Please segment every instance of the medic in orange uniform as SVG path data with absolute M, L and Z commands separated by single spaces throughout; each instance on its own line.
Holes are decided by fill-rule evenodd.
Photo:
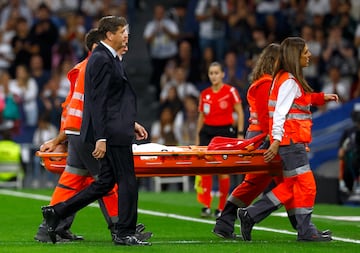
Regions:
M 251 241 L 251 232 L 254 225 L 265 218 L 284 204 L 289 208 L 288 213 L 292 214 L 296 221 L 297 237 L 298 241 L 328 241 L 332 239 L 330 234 L 325 234 L 317 230 L 311 222 L 311 218 L 316 194 L 316 186 L 307 155 L 306 146 L 311 140 L 311 128 L 312 124 L 310 106 L 315 105 L 321 105 L 328 101 L 337 101 L 339 97 L 335 94 L 313 93 L 312 89 L 303 77 L 302 68 L 308 66 L 311 54 L 304 40 L 298 37 L 291 37 L 284 40 L 280 46 L 280 55 L 274 69 L 274 77 L 269 99 L 269 107 L 270 146 L 264 154 L 265 162 L 270 162 L 278 152 L 283 162 L 283 181 L 276 185 L 273 189 L 262 196 L 257 202 L 246 208 L 239 208 L 237 213 L 241 223 L 241 231 L 243 239 L 247 241 Z

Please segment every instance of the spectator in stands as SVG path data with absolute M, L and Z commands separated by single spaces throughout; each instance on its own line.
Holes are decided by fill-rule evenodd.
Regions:
M 336 25 L 330 28 L 328 37 L 327 38 L 325 47 L 322 54 L 322 63 L 324 66 L 325 70 L 328 70 L 325 68 L 334 65 L 340 66 L 340 72 L 342 76 L 346 76 L 348 77 L 354 75 L 356 72 L 356 62 L 355 51 L 352 42 L 345 39 L 342 34 L 342 30 L 340 26 Z
M 57 91 L 57 95 L 60 99 L 63 102 L 66 98 L 67 95 L 70 88 L 70 82 L 68 78 L 67 74 L 71 69 L 73 66 L 71 59 L 64 59 L 64 61 L 58 66 L 60 77 L 59 82 L 59 86 Z
M 206 47 L 203 52 L 202 57 L 200 60 L 200 79 L 197 85 L 198 90 L 202 90 L 206 87 L 208 87 L 210 83 L 208 77 L 208 70 L 210 66 L 215 60 L 214 51 L 211 47 Z
M 224 74 L 225 72 L 224 82 L 236 87 L 244 89 L 246 94 L 246 88 L 248 81 L 247 82 L 248 75 L 247 70 L 245 67 L 245 63 L 241 61 L 242 59 L 238 57 L 238 55 L 236 51 L 229 51 L 225 53 L 224 64 Z
M 337 102 L 333 101 L 331 101 L 322 106 L 318 107 L 320 112 L 324 112 L 328 110 L 336 108 L 340 106 L 349 100 L 350 96 L 350 84 L 346 79 L 342 78 L 340 71 L 340 68 L 337 66 L 331 66 L 328 73 L 328 78 L 329 78 L 325 83 L 322 89 L 322 93 L 323 92 L 326 94 L 331 94 L 329 93 L 337 94 L 339 98 Z
M 351 0 L 349 1 L 351 5 L 351 9 L 350 11 L 351 15 L 355 20 L 360 21 L 360 2 L 357 0 Z
M 176 60 L 177 65 L 183 67 L 186 73 L 186 81 L 193 83 L 197 83 L 200 79 L 199 74 L 199 62 L 197 57 L 194 57 L 193 50 L 192 46 L 190 42 L 186 40 L 182 40 L 179 44 L 179 51 Z
M 151 128 L 151 142 L 171 146 L 178 145 L 178 141 L 175 136 L 174 129 L 174 115 L 172 109 L 168 107 L 164 107 L 160 113 L 160 119 L 155 121 L 152 125 Z
M 166 64 L 168 60 L 175 58 L 178 52 L 177 40 L 179 33 L 176 23 L 169 19 L 165 15 L 165 7 L 161 4 L 156 4 L 154 8 L 153 20 L 150 21 L 146 24 L 144 32 L 144 38 L 146 42 L 148 47 L 152 65 L 152 72 L 150 81 L 152 85 L 156 87 L 157 97 L 160 93 L 160 77 L 164 70 Z
M 24 113 L 24 117 L 22 121 L 24 127 L 32 131 L 28 133 L 32 135 L 34 129 L 37 125 L 38 119 L 38 113 L 39 113 L 37 100 L 38 92 L 38 87 L 35 80 L 30 76 L 29 70 L 27 66 L 23 65 L 18 65 L 16 68 L 15 78 L 9 82 L 9 91 L 20 99 L 21 111 L 25 112 Z
M 42 144 L 51 139 L 57 137 L 58 131 L 56 127 L 50 123 L 50 119 L 48 113 L 46 112 L 41 114 L 38 121 L 38 126 L 34 133 L 33 137 L 32 142 L 36 147 L 37 151 Z M 55 174 L 48 171 L 43 168 L 40 162 L 40 158 L 35 155 L 33 163 L 32 180 L 32 184 L 31 182 L 32 187 L 36 188 L 44 186 L 50 188 L 54 187 L 54 183 L 56 182 Z M 42 183 L 46 183 L 43 186 Z M 42 181 L 45 180 L 45 182 Z
M 184 146 L 191 145 L 195 145 L 196 139 L 196 129 L 198 117 L 198 98 L 194 96 L 190 95 L 184 98 L 183 103 L 183 109 L 178 112 L 175 116 L 174 125 L 174 132 L 175 136 L 178 141 L 178 145 Z
M 330 0 L 308 0 L 306 4 L 306 10 L 313 18 L 315 15 L 319 15 L 323 16 L 330 12 L 329 1 Z
M 339 9 L 340 11 L 340 0 L 328 0 L 329 7 L 329 11 L 324 15 L 323 25 L 324 29 L 325 27 L 334 26 L 339 24 L 340 16 Z
M 9 73 L 6 71 L 0 72 L 0 108 L 3 107 L 1 111 L 0 118 L 0 129 L 11 129 L 12 134 L 18 134 L 20 126 L 20 115 L 19 102 L 19 98 L 11 93 L 9 90 L 9 83 L 11 78 Z M 4 104 L 1 106 L 2 102 Z
M 9 0 L 6 6 L 2 9 L 0 17 L 1 17 L 0 21 L 1 23 L 0 24 L 1 28 L 4 28 L 7 22 L 11 17 L 13 12 L 14 12 L 18 13 L 19 17 L 23 17 L 30 27 L 32 25 L 33 17 L 31 11 L 28 7 L 26 3 L 25 3 L 21 0 Z
M 354 79 L 352 85 L 351 83 L 350 99 L 353 99 L 360 98 L 360 64 L 358 67 L 357 74 Z
M 102 11 L 104 7 L 104 1 L 100 0 L 83 0 L 81 3 L 81 5 L 80 10 L 85 14 L 86 20 L 86 25 L 88 28 L 92 24 Z
M 289 27 L 289 26 L 285 21 L 284 23 L 285 19 L 284 14 L 283 16 L 281 12 L 280 13 L 274 14 L 269 14 L 265 16 L 264 25 L 265 32 L 268 40 L 270 42 L 280 42 L 290 34 Z
M 262 51 L 269 43 L 268 38 L 267 40 L 266 34 L 264 29 L 258 26 L 252 30 L 252 43 L 250 43 L 248 48 L 245 51 L 246 67 L 252 69 L 258 57 Z
M 320 73 L 319 72 L 319 63 L 321 55 L 322 46 L 319 42 L 315 40 L 313 27 L 310 25 L 304 25 L 301 30 L 301 36 L 306 42 L 310 51 L 312 52 L 312 55 L 311 60 L 308 67 L 304 68 L 303 72 L 305 77 L 312 86 L 315 91 L 318 92 L 322 89 L 319 78 Z
M 196 97 L 198 97 L 200 93 L 199 92 L 194 84 L 186 81 L 186 76 L 185 69 L 181 66 L 177 66 L 175 70 L 174 79 L 173 81 L 166 84 L 165 85 L 161 92 L 160 96 L 160 100 L 163 101 L 168 96 L 168 92 L 170 87 L 175 86 L 177 90 L 178 97 L 179 97 L 181 101 L 188 95 L 192 95 Z
M 356 20 L 352 17 L 350 12 L 351 10 L 351 5 L 349 1 L 345 1 L 341 1 L 340 4 L 339 9 L 339 13 L 340 17 L 338 23 L 343 33 L 342 32 L 344 39 L 345 39 L 351 42 L 354 40 L 355 31 L 356 31 L 357 24 Z
M 228 22 L 229 27 L 230 49 L 242 47 L 242 50 L 239 52 L 242 52 L 244 48 L 246 48 L 251 41 L 251 21 L 250 23 L 251 17 L 254 13 L 249 4 L 247 0 L 233 0 L 231 5 L 231 9 L 229 9 L 229 13 Z
M 357 59 L 359 63 L 360 59 L 360 22 L 359 22 L 356 28 L 355 34 L 354 37 L 354 46 L 357 50 L 357 57 L 358 55 Z
M 3 30 L 0 30 L 0 71 L 9 71 L 9 69 L 14 59 L 14 55 L 13 50 L 10 43 L 4 39 L 4 34 L 5 34 Z
M 85 49 L 83 45 L 84 38 L 86 31 L 84 24 L 83 16 L 79 13 L 69 12 L 64 16 L 65 20 L 65 25 L 61 26 L 59 30 L 60 42 L 69 44 L 71 55 L 73 59 L 74 64 L 80 61 L 84 57 L 85 53 Z
M 160 111 L 161 113 L 162 109 L 167 107 L 171 109 L 174 115 L 176 115 L 183 107 L 183 103 L 181 99 L 179 97 L 176 86 L 172 86 L 168 88 L 167 96 L 161 100 L 160 101 Z
M 176 61 L 174 59 L 170 59 L 166 64 L 163 72 L 160 77 L 160 89 L 162 90 L 166 84 L 166 83 L 173 82 L 174 82 L 175 78 L 175 72 L 177 65 Z
M 14 77 L 16 68 L 19 65 L 24 65 L 28 66 L 31 55 L 40 51 L 40 45 L 36 44 L 36 43 L 31 37 L 29 25 L 24 17 L 19 17 L 16 21 L 16 27 L 15 34 L 11 41 L 12 49 L 15 57 L 13 61 L 11 67 L 10 72 Z
M 33 39 L 33 40 L 37 42 L 40 48 L 39 53 L 43 59 L 44 69 L 51 70 L 52 64 L 52 49 L 54 45 L 58 42 L 59 34 L 58 28 L 52 18 L 51 14 L 52 14 L 50 9 L 45 3 L 40 4 L 35 13 L 35 21 L 30 30 L 30 33 Z
M 228 15 L 227 0 L 199 0 L 195 11 L 196 17 L 199 23 L 199 45 L 201 55 L 207 47 L 211 47 L 214 51 L 215 55 L 215 60 L 219 61 L 223 61 L 225 46 L 226 46 L 225 39 L 226 30 Z
M 29 65 L 30 70 L 30 74 L 32 78 L 34 78 L 37 84 L 38 90 L 38 100 L 40 99 L 40 95 L 46 83 L 50 80 L 51 76 L 51 72 L 49 70 L 45 70 L 43 66 L 43 60 L 39 54 L 35 54 L 31 56 L 30 61 L 30 67 Z
M 186 1 L 182 1 L 180 0 L 176 2 L 173 5 L 166 13 L 167 18 L 175 22 L 179 30 L 178 40 L 182 40 L 187 39 L 189 35 L 187 33 L 185 30 L 186 29 L 185 24 L 186 20 L 187 6 Z
M 49 81 L 46 83 L 42 92 L 40 95 L 41 106 L 41 110 L 39 111 L 46 111 L 49 113 L 50 117 L 50 122 L 58 128 L 60 127 L 60 122 L 62 109 L 61 105 L 63 101 L 63 97 L 60 97 L 58 93 L 60 82 L 60 77 L 59 73 L 55 72 L 53 72 L 51 77 Z

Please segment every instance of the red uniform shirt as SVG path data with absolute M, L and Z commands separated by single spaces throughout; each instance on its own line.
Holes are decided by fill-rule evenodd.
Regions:
M 233 111 L 234 105 L 241 102 L 241 99 L 236 89 L 228 84 L 224 84 L 218 92 L 214 92 L 211 87 L 208 88 L 202 91 L 200 95 L 199 106 L 199 111 L 204 113 L 204 124 L 211 126 L 222 126 L 229 125 L 233 124 Z

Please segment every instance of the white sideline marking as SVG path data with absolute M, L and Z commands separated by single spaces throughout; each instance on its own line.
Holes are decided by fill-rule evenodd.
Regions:
M 215 221 L 207 220 L 185 216 L 174 214 L 147 210 L 139 209 L 138 212 L 144 214 L 161 217 L 164 217 L 181 220 L 202 223 L 211 224 L 215 224 Z M 50 201 L 51 197 L 50 196 L 35 194 L 27 193 L 4 189 L 0 189 L 0 194 L 31 199 Z M 313 215 L 314 217 L 319 218 L 330 219 L 334 220 L 359 221 L 360 217 L 358 216 L 329 216 Z M 295 235 L 297 233 L 286 230 L 275 229 L 263 227 L 255 226 L 254 227 L 255 230 L 259 230 L 278 233 Z M 360 244 L 360 240 L 353 239 L 347 238 L 336 237 L 332 236 L 333 240 L 358 244 Z M 183 241 L 170 241 L 166 243 L 188 244 L 201 243 L 201 241 Z M 283 216 L 287 217 L 285 212 L 283 213 L 275 213 L 271 215 L 283 217 Z M 99 208 L 99 206 L 93 203 L 88 206 Z M 162 241 L 158 243 L 163 243 Z
M 312 217 L 317 218 L 327 219 L 331 220 L 344 221 L 360 221 L 360 216 L 334 216 L 320 215 L 312 214 Z M 276 216 L 283 217 L 287 217 L 287 213 L 285 212 L 281 212 L 277 213 L 274 213 L 271 215 Z

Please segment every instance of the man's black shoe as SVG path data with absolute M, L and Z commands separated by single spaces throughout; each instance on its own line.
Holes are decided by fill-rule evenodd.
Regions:
M 84 240 L 83 236 L 78 235 L 74 234 L 69 230 L 62 230 L 60 231 L 56 231 L 57 234 L 63 239 L 67 239 L 71 241 Z
M 57 240 L 56 238 L 56 234 L 57 234 L 55 230 L 58 225 L 60 221 L 60 219 L 58 215 L 55 212 L 54 208 L 51 206 L 46 206 L 42 207 L 42 213 L 46 223 L 47 227 L 47 231 L 52 242 L 55 244 Z
M 240 228 L 242 236 L 244 241 L 251 241 L 251 233 L 252 229 L 255 224 L 255 223 L 249 215 L 246 209 L 247 208 L 239 208 L 237 211 L 237 216 L 240 222 L 241 228 Z
M 237 240 L 241 239 L 241 236 L 237 235 L 233 233 L 228 233 L 214 229 L 212 231 L 214 235 L 215 235 L 223 239 L 233 240 Z
M 303 237 L 297 239 L 297 241 L 304 242 L 327 242 L 332 240 L 332 239 L 331 235 L 325 235 L 317 233 L 317 234 L 307 236 Z
M 140 233 L 144 231 L 145 229 L 145 225 L 141 223 L 138 223 L 136 226 L 136 232 Z
M 142 241 L 146 241 L 152 237 L 153 233 L 151 232 L 144 232 L 145 228 L 145 225 L 141 223 L 140 223 L 136 225 L 135 234 L 134 236 L 139 240 Z M 117 231 L 115 228 L 115 226 L 112 226 L 110 229 L 112 240 L 113 242 L 117 236 Z
M 117 235 L 113 240 L 113 241 L 115 245 L 132 246 L 151 246 L 151 244 L 150 242 L 142 241 L 138 239 L 134 236 L 128 236 L 120 238 Z
M 152 237 L 153 233 L 151 232 L 135 232 L 135 235 L 134 235 L 138 240 L 142 241 L 146 241 Z
M 144 232 L 145 228 L 145 225 L 141 223 L 140 223 L 136 225 L 135 236 L 135 237 L 141 241 L 146 241 L 152 237 L 153 233 L 151 232 Z
M 332 235 L 332 231 L 328 229 L 327 230 L 323 230 L 323 231 L 318 230 L 318 233 L 322 235 L 326 235 L 331 236 Z
M 37 234 L 35 235 L 34 239 L 39 242 L 46 243 L 52 243 L 52 241 L 50 237 L 49 236 L 47 231 L 39 230 Z M 62 238 L 58 235 L 56 235 L 56 242 L 61 243 L 66 243 L 71 242 L 71 240 Z

